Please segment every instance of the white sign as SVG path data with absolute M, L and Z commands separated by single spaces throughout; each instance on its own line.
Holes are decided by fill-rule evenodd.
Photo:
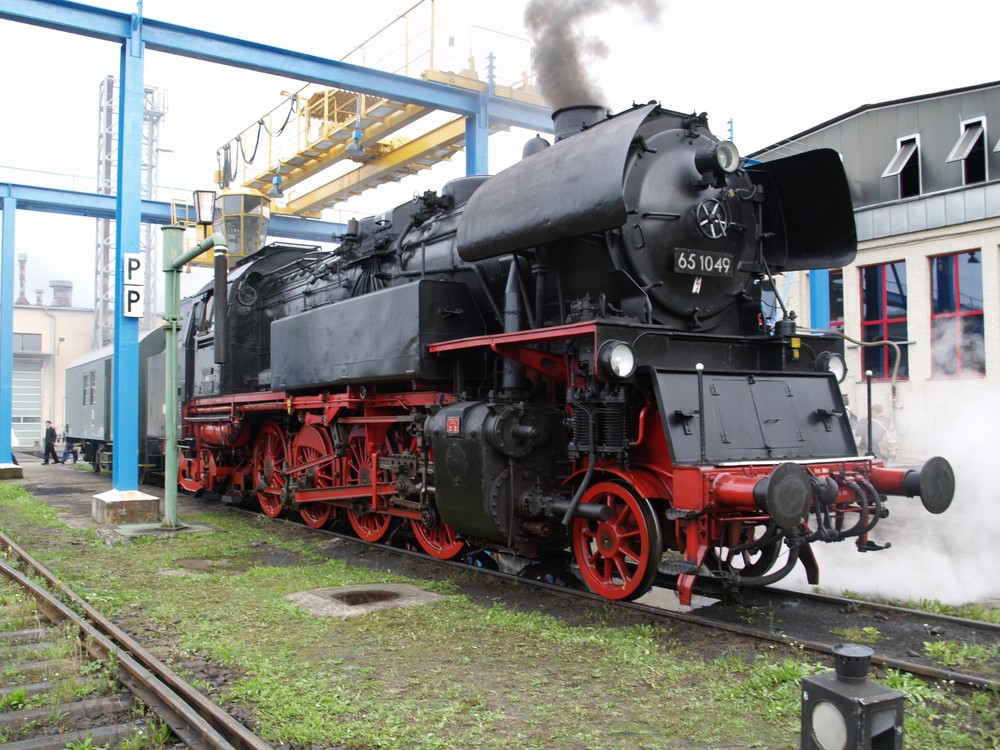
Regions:
M 128 253 L 123 253 L 124 263 L 124 287 L 123 291 L 124 299 L 122 311 L 123 317 L 139 318 L 143 317 L 144 311 L 145 262 L 142 254 Z
M 143 317 L 144 311 L 144 288 L 141 286 L 125 286 L 124 291 L 124 295 L 125 299 L 122 313 L 124 317 L 135 318 L 139 318 Z
M 124 253 L 124 284 L 127 286 L 144 286 L 145 282 L 145 260 L 141 254 L 131 253 Z

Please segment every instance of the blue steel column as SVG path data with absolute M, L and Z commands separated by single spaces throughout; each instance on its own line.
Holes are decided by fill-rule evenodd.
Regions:
M 829 285 L 830 271 L 825 269 L 810 271 L 810 327 L 814 328 L 825 329 L 830 327 L 830 300 Z
M 489 175 L 488 154 L 488 145 L 489 125 L 487 95 L 480 95 L 480 106 L 477 114 L 467 116 L 465 141 L 466 151 L 466 175 Z
M 6 196 L 2 198 L 2 238 L 0 238 L 0 375 L 0 455 L 0 463 L 11 463 L 11 440 L 9 427 L 12 423 L 13 330 L 14 277 L 15 247 L 14 249 L 16 199 Z
M 132 15 L 132 36 L 123 43 L 120 72 L 119 127 L 115 279 L 114 359 L 113 372 L 113 415 L 112 426 L 114 445 L 113 486 L 116 491 L 129 491 L 138 489 L 138 428 L 139 392 L 138 319 L 124 317 L 124 252 L 140 252 L 141 181 L 142 137 L 144 109 L 144 83 L 142 27 L 141 15 Z M 156 311 L 145 311 L 148 316 Z

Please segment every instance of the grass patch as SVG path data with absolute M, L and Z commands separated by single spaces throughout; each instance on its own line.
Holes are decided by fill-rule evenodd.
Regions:
M 399 747 L 430 750 L 524 748 L 663 748 L 743 746 L 792 750 L 797 747 L 801 678 L 829 668 L 801 650 L 775 647 L 761 651 L 741 646 L 710 660 L 688 644 L 694 631 L 644 624 L 624 624 L 617 608 L 578 605 L 587 615 L 553 604 L 554 613 L 518 610 L 515 596 L 486 603 L 470 598 L 467 573 L 432 581 L 408 580 L 392 572 L 359 567 L 327 556 L 330 543 L 301 530 L 223 510 L 185 519 L 214 530 L 168 538 L 148 537 L 110 546 L 95 534 L 59 526 L 60 544 L 41 544 L 37 556 L 67 583 L 218 700 L 254 713 L 257 732 L 272 743 L 360 748 Z M 974 705 L 948 692 L 913 686 L 921 700 L 911 702 L 916 748 L 983 747 L 978 725 L 995 726 L 998 702 L 994 694 Z M 298 591 L 335 586 L 404 581 L 445 596 L 444 601 L 340 620 L 313 616 L 283 597 Z M 13 528 L 28 549 L 52 537 L 43 525 L 59 521 L 23 501 L 0 505 L 0 528 Z M 950 717 L 948 734 L 937 722 L 940 716 Z
M 881 635 L 877 628 L 870 626 L 858 627 L 840 628 L 832 629 L 831 633 L 842 639 L 846 642 L 859 643 L 876 643 Z
M 947 667 L 960 667 L 981 664 L 995 658 L 1000 650 L 994 645 L 958 643 L 952 640 L 942 641 L 924 642 L 923 651 L 925 655 Z
M 1000 608 L 991 607 L 978 603 L 958 605 L 951 605 L 945 604 L 935 599 L 909 599 L 905 601 L 893 600 L 876 597 L 866 596 L 850 590 L 844 590 L 841 595 L 846 598 L 895 606 L 922 611 L 929 613 L 1000 624 Z

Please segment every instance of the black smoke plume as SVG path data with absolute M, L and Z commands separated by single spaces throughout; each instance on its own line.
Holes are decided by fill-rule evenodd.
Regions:
M 587 68 L 594 68 L 597 62 L 607 56 L 609 49 L 603 40 L 585 35 L 582 27 L 585 21 L 596 14 L 614 8 L 624 8 L 637 11 L 641 17 L 624 23 L 653 23 L 659 19 L 661 2 L 657 0 L 530 0 L 525 10 L 525 25 L 533 42 L 533 61 L 538 85 L 545 100 L 554 109 L 577 104 L 604 104 L 604 94 L 594 81 L 588 79 Z

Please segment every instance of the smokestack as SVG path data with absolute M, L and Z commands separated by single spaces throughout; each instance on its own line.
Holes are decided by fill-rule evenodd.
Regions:
M 73 285 L 72 281 L 64 280 L 52 280 L 49 285 L 53 292 L 53 296 L 52 305 L 56 307 L 72 307 L 72 291 Z
M 36 296 L 36 300 L 35 304 L 38 306 L 44 306 L 43 297 L 43 289 L 35 289 Z
M 19 270 L 19 296 L 15 302 L 16 305 L 28 305 L 31 303 L 26 296 L 26 274 L 27 254 L 18 254 Z
M 603 119 L 607 117 L 607 109 L 598 105 L 578 104 L 559 109 L 553 113 L 552 117 L 555 133 L 555 140 L 559 141 L 580 132 Z

